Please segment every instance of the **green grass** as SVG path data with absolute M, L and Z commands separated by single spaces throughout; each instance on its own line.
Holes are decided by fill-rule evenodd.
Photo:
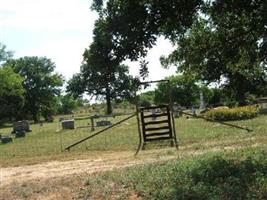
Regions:
M 84 189 L 80 192 L 81 199 L 131 199 L 162 199 L 166 200 L 179 199 L 254 199 L 267 199 L 267 160 L 266 156 L 267 150 L 260 148 L 248 148 L 246 149 L 224 153 L 208 153 L 201 156 L 175 160 L 159 163 L 132 167 L 119 171 L 107 172 L 86 178 L 84 181 Z
M 83 143 L 74 148 L 69 152 L 60 152 L 67 146 L 77 141 L 94 133 L 90 131 L 90 127 L 81 129 L 72 130 L 56 131 L 61 128 L 59 122 L 49 123 L 45 123 L 42 127 L 38 124 L 31 125 L 32 132 L 27 134 L 26 138 L 14 139 L 14 143 L 4 144 L 0 144 L 0 166 L 6 166 L 37 163 L 51 160 L 70 159 L 80 158 L 88 154 L 94 154 L 106 151 L 135 151 L 138 144 L 138 136 L 136 118 L 132 119 L 99 135 L 94 138 Z M 248 133 L 245 131 L 229 127 L 215 123 L 211 123 L 200 119 L 187 119 L 184 117 L 176 119 L 176 129 L 178 142 L 181 148 L 188 146 L 194 149 L 205 149 L 209 145 L 213 145 L 213 142 L 219 141 L 221 143 L 231 143 L 234 145 L 245 145 L 250 142 L 249 138 L 253 138 L 253 143 L 258 142 L 262 144 L 267 144 L 267 136 L 266 138 L 267 128 L 266 123 L 267 119 L 267 115 L 260 115 L 259 117 L 249 120 L 235 121 L 231 123 L 251 128 L 255 131 Z M 12 128 L 1 128 L 0 134 L 6 135 L 10 135 Z M 88 120 L 79 120 L 75 122 L 77 126 L 87 125 L 90 121 Z M 126 117 L 124 116 L 113 118 L 108 118 L 114 123 Z M 100 130 L 104 127 L 97 127 L 96 131 Z M 148 149 L 152 146 L 149 144 Z M 166 143 L 167 147 L 170 144 Z

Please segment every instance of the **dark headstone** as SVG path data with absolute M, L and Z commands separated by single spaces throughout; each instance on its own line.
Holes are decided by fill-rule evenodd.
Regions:
M 6 136 L 1 136 L 0 134 L 0 139 L 3 144 L 9 143 L 13 141 L 14 140 L 10 137 Z
M 107 120 L 104 120 L 96 122 L 96 126 L 109 126 L 113 124 L 109 121 Z
M 63 121 L 62 122 L 62 129 L 75 129 L 74 120 L 65 120 Z
M 18 121 L 13 123 L 13 133 L 16 133 L 18 131 L 22 131 L 31 132 L 30 126 L 28 122 L 29 121 L 23 120 L 22 121 Z
M 16 138 L 26 137 L 25 136 L 25 131 L 16 131 L 15 134 Z

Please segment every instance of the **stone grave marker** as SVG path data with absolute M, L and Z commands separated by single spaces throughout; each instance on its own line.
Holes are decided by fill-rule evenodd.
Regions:
M 113 124 L 109 121 L 107 120 L 100 120 L 102 121 L 97 121 L 96 124 L 96 126 L 109 126 Z
M 30 126 L 28 122 L 29 121 L 23 120 L 22 121 L 18 121 L 13 123 L 13 129 L 12 133 L 16 133 L 18 131 L 22 131 L 31 132 L 32 130 L 31 131 Z
M 74 120 L 64 120 L 60 123 L 62 123 L 62 129 L 75 129 Z
M 25 137 L 25 131 L 21 130 L 22 131 L 16 131 L 15 133 L 15 137 L 18 138 Z
M 12 138 L 8 136 L 4 136 L 0 135 L 0 139 L 3 144 L 9 143 L 13 141 L 13 139 Z

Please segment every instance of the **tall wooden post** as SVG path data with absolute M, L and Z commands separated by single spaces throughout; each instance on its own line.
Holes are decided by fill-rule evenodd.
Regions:
M 94 121 L 94 117 L 89 118 L 91 119 L 91 131 L 94 131 L 95 130 Z

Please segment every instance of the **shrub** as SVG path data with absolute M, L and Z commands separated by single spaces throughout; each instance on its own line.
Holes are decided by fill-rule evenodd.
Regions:
M 259 112 L 259 108 L 256 106 L 242 106 L 244 107 L 228 108 L 224 108 L 224 107 L 216 109 L 212 109 L 204 113 L 203 116 L 206 118 L 213 120 L 225 121 L 236 120 L 248 119 L 256 117 Z

